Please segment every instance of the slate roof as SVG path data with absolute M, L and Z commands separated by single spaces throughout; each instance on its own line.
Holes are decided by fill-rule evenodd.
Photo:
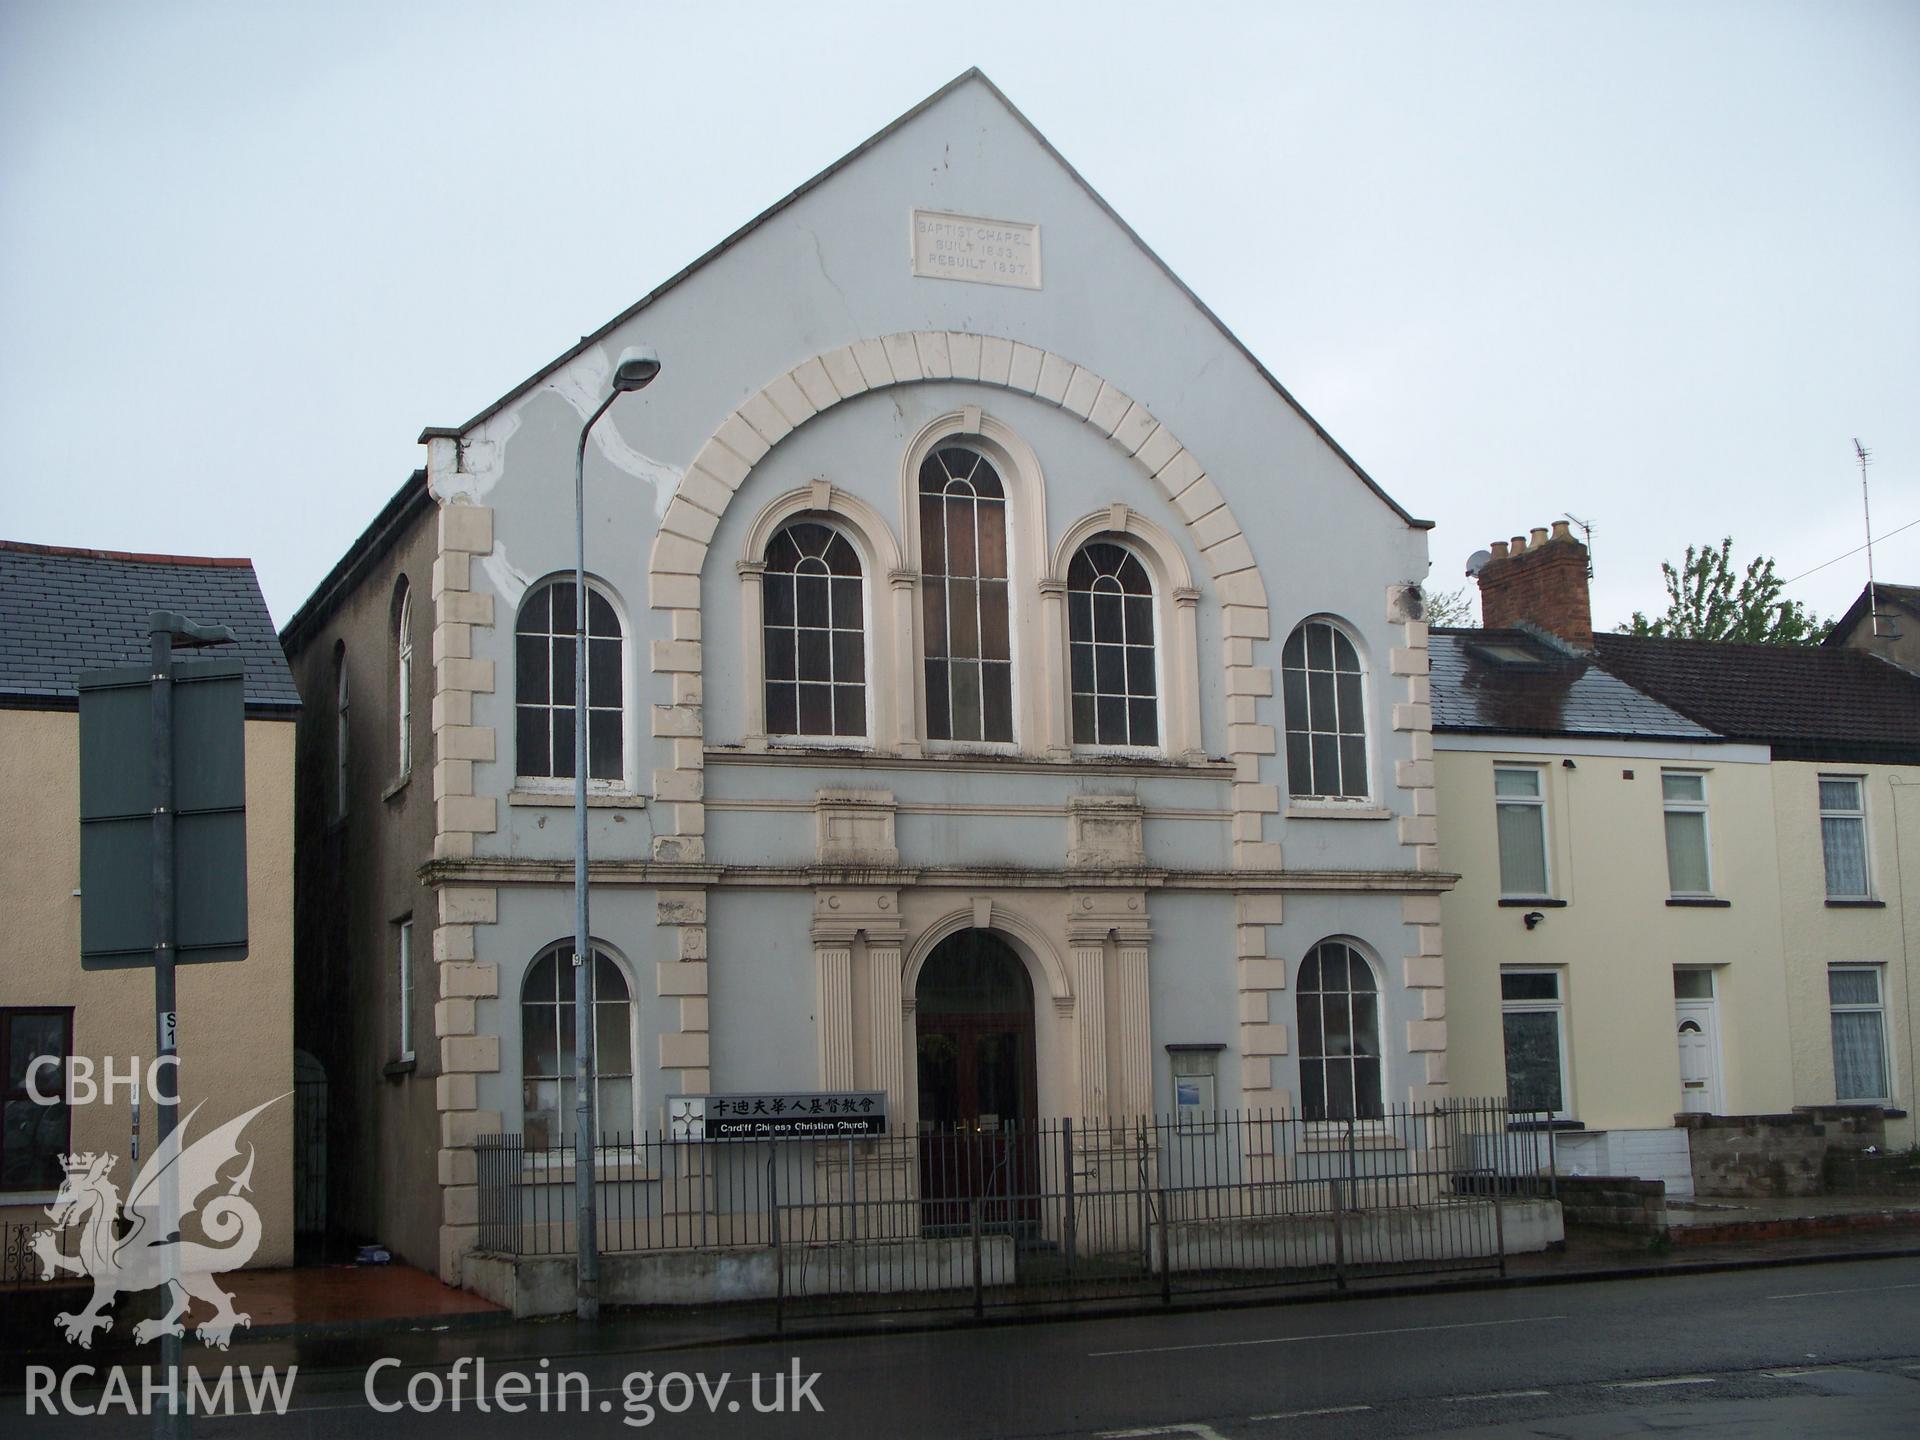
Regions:
M 1492 630 L 1436 628 L 1429 635 L 1433 721 L 1435 732 L 1471 732 L 1545 736 L 1580 736 L 1701 742 L 1720 739 L 1714 731 L 1638 690 L 1580 652 L 1531 629 Z M 1520 651 L 1522 656 L 1502 661 L 1495 651 Z
M 142 661 L 148 655 L 147 618 L 154 609 L 180 611 L 196 622 L 229 625 L 237 636 L 236 650 L 245 664 L 248 709 L 290 715 L 299 708 L 299 697 L 250 561 L 75 549 L 0 541 L 0 707 L 70 709 L 78 705 L 74 678 L 83 671 Z
M 1646 638 L 1610 634 L 1595 636 L 1600 664 L 1634 686 L 1731 739 L 1772 745 L 1776 758 L 1920 764 L 1920 677 L 1865 651 L 1819 646 L 1786 646 Z

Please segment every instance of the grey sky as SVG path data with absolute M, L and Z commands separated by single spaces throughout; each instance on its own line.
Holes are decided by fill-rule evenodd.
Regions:
M 1384 487 L 1414 513 L 1435 519 L 1433 584 L 1453 588 L 1470 550 L 1568 511 L 1596 521 L 1596 623 L 1662 604 L 1658 561 L 1725 532 L 1795 575 L 1862 542 L 1854 434 L 1872 447 L 1876 531 L 1920 518 L 1920 7 L 1909 3 L 1145 6 L 1101 5 L 101 4 L 0 0 L 0 536 L 50 543 L 254 556 L 275 618 L 283 622 L 415 464 L 422 425 L 460 423 L 747 219 L 969 65 L 978 63 Z M 1824 613 L 1848 604 L 1866 576 L 1856 556 L 1792 588 Z M 1880 577 L 1920 582 L 1920 525 L 1878 547 Z

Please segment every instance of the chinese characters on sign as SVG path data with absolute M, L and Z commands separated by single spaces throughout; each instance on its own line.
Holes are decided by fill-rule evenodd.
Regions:
M 884 1136 L 887 1132 L 886 1100 L 884 1091 L 669 1097 L 669 1131 L 674 1140 L 858 1139 Z
M 911 214 L 912 246 L 912 273 L 918 277 L 962 280 L 1031 289 L 1041 289 L 1039 226 L 915 209 Z

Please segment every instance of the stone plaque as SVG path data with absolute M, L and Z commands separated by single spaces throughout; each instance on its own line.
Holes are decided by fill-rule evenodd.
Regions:
M 1041 288 L 1039 225 L 914 209 L 911 213 L 912 274 L 919 277 L 950 279 L 1034 289 Z

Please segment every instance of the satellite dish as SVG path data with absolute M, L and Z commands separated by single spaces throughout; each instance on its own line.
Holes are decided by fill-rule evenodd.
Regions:
M 1482 549 L 1474 552 L 1467 560 L 1465 574 L 1471 578 L 1477 576 L 1493 558 L 1489 550 Z

